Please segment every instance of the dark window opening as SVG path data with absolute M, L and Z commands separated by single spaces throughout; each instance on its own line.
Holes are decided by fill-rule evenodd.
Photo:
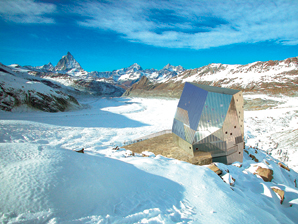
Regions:
M 233 127 L 236 128 L 236 126 Z
M 229 134 L 232 135 L 232 133 Z
M 241 152 L 238 153 L 241 154 Z
M 195 149 L 198 150 L 198 148 Z
M 229 133 L 227 132 L 226 130 L 225 134 Z

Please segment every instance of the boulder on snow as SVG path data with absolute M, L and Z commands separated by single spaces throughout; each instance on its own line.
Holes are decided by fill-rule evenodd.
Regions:
M 76 150 L 76 152 L 80 153 L 84 153 L 84 148 L 80 149 L 82 150 Z
M 288 170 L 286 171 L 290 171 L 290 170 L 287 166 L 283 165 L 280 161 L 278 164 L 281 168 Z
M 284 199 L 284 191 L 277 187 L 271 187 L 272 190 L 279 196 L 280 200 L 280 204 L 282 204 Z
M 220 170 L 213 162 L 212 164 L 207 167 L 213 171 L 218 175 L 222 174 L 222 170 Z
M 249 153 L 249 157 L 251 157 L 253 161 L 254 160 L 255 162 L 259 162 L 259 161 L 254 155 L 250 154 Z
M 273 170 L 266 168 L 258 167 L 255 174 L 257 174 L 266 182 L 271 182 L 271 181 L 273 178 Z

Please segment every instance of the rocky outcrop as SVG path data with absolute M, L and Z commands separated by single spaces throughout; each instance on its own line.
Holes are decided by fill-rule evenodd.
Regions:
M 65 93 L 58 89 L 61 87 L 48 80 L 44 80 L 39 78 L 32 79 L 29 74 L 23 73 L 16 73 L 11 70 L 7 67 L 1 64 L 0 65 L 1 69 L 0 74 L 0 109 L 6 111 L 12 111 L 13 109 L 23 105 L 25 105 L 29 108 L 31 108 L 47 112 L 55 112 L 64 111 L 80 107 L 80 105 L 76 99 L 72 96 Z
M 271 182 L 271 181 L 273 178 L 273 170 L 266 168 L 258 167 L 255 174 L 259 175 L 265 182 Z
M 277 194 L 280 199 L 280 204 L 282 204 L 284 200 L 284 193 L 285 195 L 284 191 L 277 187 L 271 187 L 272 190 Z
M 13 88 L 5 89 L 0 83 L 0 109 L 6 111 L 12 111 L 13 109 L 22 105 L 26 105 L 31 108 L 47 112 L 61 112 L 80 107 L 78 101 L 73 97 L 64 93 L 59 91 L 55 91 L 55 94 L 45 94 L 37 91 L 33 89 L 32 90 L 24 91 L 20 89 L 11 89 Z

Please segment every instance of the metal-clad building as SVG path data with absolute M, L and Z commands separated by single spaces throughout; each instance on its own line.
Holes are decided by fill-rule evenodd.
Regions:
M 220 162 L 230 164 L 236 161 L 242 162 L 243 158 L 244 130 L 243 96 L 242 91 L 224 88 L 209 86 L 186 82 L 179 102 L 173 124 L 172 131 L 174 140 L 177 144 L 191 155 L 198 156 L 200 152 L 210 153 L 213 162 Z

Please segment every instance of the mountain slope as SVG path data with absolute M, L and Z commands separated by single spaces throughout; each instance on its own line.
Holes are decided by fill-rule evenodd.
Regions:
M 34 67 L 30 66 L 22 66 L 14 64 L 9 66 L 12 70 L 18 74 L 26 73 L 36 78 L 48 79 L 46 80 L 57 82 L 67 87 L 72 87 L 76 89 L 76 91 L 72 91 L 73 94 L 90 94 L 100 96 L 120 96 L 124 93 L 124 89 L 107 82 L 102 82 L 96 78 L 92 78 L 87 71 L 83 70 L 79 63 L 75 59 L 68 51 L 67 55 L 63 56 L 54 68 L 51 63 L 41 66 Z
M 9 67 L 0 64 L 0 109 L 6 111 L 12 111 L 16 109 L 21 106 L 28 108 L 36 109 L 47 112 L 55 112 L 64 111 L 72 109 L 79 108 L 80 106 L 78 102 L 75 98 L 70 95 L 68 95 L 61 91 L 60 87 L 49 81 L 38 78 L 33 79 L 31 76 L 25 73 L 16 73 L 12 71 Z
M 212 64 L 195 69 L 189 69 L 169 79 L 162 83 L 147 83 L 150 88 L 149 90 L 146 85 L 142 87 L 139 85 L 133 86 L 126 91 L 124 95 L 129 96 L 151 96 L 178 97 L 180 96 L 185 82 L 192 82 L 214 86 L 229 88 L 239 89 L 245 92 L 255 92 L 262 93 L 296 95 L 298 86 L 298 57 L 290 58 L 280 61 L 257 62 L 245 65 L 236 65 Z M 158 89 L 158 93 L 154 92 Z

